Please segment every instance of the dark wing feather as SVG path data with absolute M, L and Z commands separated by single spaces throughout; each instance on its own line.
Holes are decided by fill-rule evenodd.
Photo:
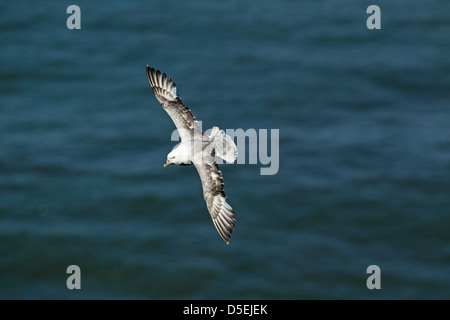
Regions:
M 219 234 L 228 245 L 230 239 L 235 220 L 233 208 L 226 202 L 227 198 L 224 191 L 224 184 L 222 174 L 218 166 L 215 162 L 211 163 L 204 162 L 198 164 L 194 163 L 201 179 L 203 189 L 203 193 L 205 201 L 213 222 Z
M 158 101 L 159 101 L 164 110 L 168 113 L 178 130 L 182 139 L 187 138 L 193 138 L 192 131 L 195 129 L 201 133 L 201 131 L 196 119 L 189 108 L 183 104 L 176 92 L 176 84 L 165 74 L 149 66 L 146 68 L 148 80 Z

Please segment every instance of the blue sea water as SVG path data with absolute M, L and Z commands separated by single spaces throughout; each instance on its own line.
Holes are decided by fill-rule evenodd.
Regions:
M 128 1 L 47 1 L 43 4 L 25 0 L 0 3 L 0 299 L 450 299 L 450 3 L 446 1 L 395 0 L 374 2 L 350 0 L 310 1 Z M 279 172 L 274 175 L 260 175 L 261 163 L 221 165 L 228 200 L 236 212 L 236 224 L 228 247 L 219 237 L 206 210 L 199 178 L 194 167 L 161 167 L 175 143 L 169 139 L 175 127 L 154 96 L 145 77 L 146 64 L 162 70 L 175 80 L 180 95 L 206 129 L 216 125 L 224 129 L 279 129 Z M 66 8 L 73 3 L 81 8 L 81 30 L 68 30 Z M 368 30 L 366 8 L 373 3 L 381 8 L 381 30 Z M 66 268 L 77 264 L 81 270 L 81 290 L 68 290 Z M 381 289 L 367 289 L 369 265 L 380 266 Z

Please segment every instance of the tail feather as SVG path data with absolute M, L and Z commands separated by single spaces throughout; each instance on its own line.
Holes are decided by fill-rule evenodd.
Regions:
M 224 160 L 228 162 L 234 162 L 237 157 L 238 153 L 237 148 L 232 138 L 228 135 L 222 130 L 217 127 L 213 127 L 210 134 L 210 139 L 214 142 L 215 154 Z

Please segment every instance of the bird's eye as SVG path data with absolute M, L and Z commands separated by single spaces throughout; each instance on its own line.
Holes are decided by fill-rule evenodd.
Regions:
M 171 160 L 175 159 L 175 156 L 172 156 L 168 158 Z

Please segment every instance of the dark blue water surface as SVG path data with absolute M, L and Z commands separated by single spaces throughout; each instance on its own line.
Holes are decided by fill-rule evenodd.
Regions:
M 450 299 L 450 1 L 337 1 L 79 1 L 17 1 L 0 3 L 0 298 L 38 299 Z M 226 193 L 236 213 L 236 226 L 228 246 L 219 238 L 206 209 L 199 178 L 194 167 L 162 166 L 175 143 L 169 139 L 175 127 L 153 95 L 144 70 L 147 64 L 166 72 L 176 83 L 181 97 L 207 129 L 215 125 L 225 129 L 279 129 L 279 165 L 276 175 L 260 175 L 261 163 L 222 165 Z M 81 8 L 81 30 L 66 29 L 66 8 L 73 3 Z M 368 30 L 366 8 L 373 3 L 381 8 L 381 30 Z M 68 265 L 78 265 L 81 270 L 81 291 L 66 288 Z M 368 265 L 381 267 L 381 289 L 369 290 L 366 285 Z M 239 151 L 248 158 L 252 153 L 247 149 Z

